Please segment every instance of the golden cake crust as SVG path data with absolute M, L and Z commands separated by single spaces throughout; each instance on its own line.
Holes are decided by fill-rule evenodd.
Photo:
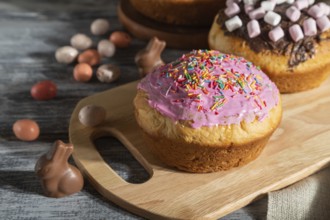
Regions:
M 220 0 L 141 0 L 130 0 L 131 3 L 136 10 L 147 17 L 157 21 L 169 24 L 186 25 L 192 26 L 196 25 L 205 26 L 210 26 L 214 17 L 220 8 L 223 8 L 225 4 L 225 1 Z
M 217 22 L 219 16 L 217 15 L 210 30 L 208 40 L 210 48 L 218 50 L 224 53 L 230 53 L 244 57 L 256 65 L 260 66 L 261 68 L 277 86 L 281 93 L 290 93 L 302 91 L 317 87 L 330 75 L 330 41 L 322 41 L 315 45 L 316 52 L 314 57 L 306 61 L 291 69 L 288 65 L 289 60 L 288 56 L 275 53 L 270 50 L 265 50 L 258 53 L 251 49 L 245 39 L 233 36 L 225 35 L 224 32 Z M 322 33 L 321 38 L 328 38 L 330 35 L 330 31 Z
M 224 126 L 203 127 L 195 129 L 186 124 L 188 121 L 175 123 L 169 118 L 162 115 L 157 111 L 149 106 L 148 101 L 148 96 L 144 91 L 139 90 L 134 100 L 135 114 L 137 122 L 144 132 L 144 136 L 147 144 L 153 153 L 159 157 L 163 162 L 171 166 L 190 172 L 212 172 L 221 170 L 225 170 L 245 164 L 255 159 L 260 153 L 266 144 L 268 140 L 279 124 L 281 120 L 282 110 L 280 102 L 271 110 L 268 117 L 261 121 L 256 120 L 250 123 L 247 123 L 243 121 L 239 124 Z

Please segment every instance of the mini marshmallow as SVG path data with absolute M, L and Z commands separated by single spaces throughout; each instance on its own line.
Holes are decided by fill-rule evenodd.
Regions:
M 287 0 L 276 0 L 276 3 L 277 5 L 285 3 Z
M 284 32 L 282 28 L 279 26 L 275 28 L 270 31 L 268 35 L 270 39 L 274 42 L 276 42 L 284 36 Z
M 255 19 L 259 19 L 263 17 L 264 17 L 265 13 L 265 10 L 263 8 L 259 7 L 259 8 L 253 10 L 249 12 L 249 16 L 251 20 Z
M 308 2 L 310 6 L 314 4 L 315 0 L 308 0 Z
M 240 8 L 239 7 L 236 3 L 232 3 L 231 5 L 226 8 L 224 12 L 225 12 L 225 14 L 229 17 L 231 17 L 239 13 L 240 12 Z
M 293 22 L 295 22 L 300 18 L 301 14 L 300 10 L 294 6 L 289 7 L 286 11 L 286 16 Z
M 257 20 L 252 20 L 248 22 L 247 27 L 248 33 L 250 38 L 252 38 L 257 37 L 260 33 L 260 28 L 259 24 Z
M 231 32 L 241 27 L 242 26 L 242 22 L 240 18 L 239 19 L 239 15 L 238 17 L 237 15 L 233 17 L 225 22 L 225 25 L 228 31 Z
M 297 0 L 294 4 L 294 6 L 298 8 L 300 10 L 307 8 L 309 5 L 308 0 Z
M 330 6 L 323 2 L 321 2 L 317 4 L 320 8 L 322 8 L 324 15 L 329 16 L 330 14 Z
M 265 1 L 261 2 L 261 7 L 266 11 L 273 11 L 275 7 L 275 3 L 270 1 Z
M 304 36 L 303 32 L 301 28 L 298 24 L 296 24 L 292 25 L 289 29 L 289 31 L 290 35 L 294 42 L 296 42 L 304 38 Z
M 308 9 L 308 14 L 314 18 L 318 18 L 323 16 L 324 14 L 323 9 L 317 5 L 314 5 Z
M 247 5 L 245 4 L 250 5 L 254 5 L 256 2 L 256 0 L 243 0 L 244 4 Z
M 268 11 L 266 15 L 264 17 L 264 21 L 269 24 L 273 26 L 275 26 L 279 24 L 281 20 L 281 16 L 278 14 L 272 11 Z
M 328 17 L 327 16 L 323 16 L 319 18 L 316 21 L 318 28 L 323 32 L 329 29 L 330 27 L 330 21 Z
M 296 1 L 294 0 L 287 0 L 286 2 L 289 4 L 292 4 Z
M 246 14 L 247 14 L 251 11 L 254 10 L 254 5 L 250 5 L 246 4 L 245 6 L 244 4 L 244 9 Z
M 317 34 L 317 29 L 316 22 L 313 18 L 310 18 L 306 19 L 303 23 L 303 28 L 305 36 L 313 36 Z
M 240 0 L 227 0 L 226 3 L 227 8 L 228 7 L 232 4 L 234 3 L 238 3 L 242 1 Z

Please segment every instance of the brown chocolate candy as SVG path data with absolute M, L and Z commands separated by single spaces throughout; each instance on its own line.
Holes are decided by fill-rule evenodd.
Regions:
M 73 151 L 73 144 L 66 144 L 59 140 L 57 140 L 54 144 L 52 148 L 45 154 L 41 156 L 37 162 L 35 167 L 35 171 L 37 175 L 41 180 L 42 187 L 46 196 L 51 197 L 58 198 L 70 195 L 78 192 L 82 189 L 84 182 L 83 178 L 79 170 L 75 167 L 69 164 L 68 160 Z
M 155 68 L 159 66 L 164 64 L 163 60 L 161 58 L 161 54 L 164 49 L 166 45 L 166 42 L 164 41 L 159 40 L 157 37 L 153 37 L 149 42 L 147 46 L 136 54 L 135 58 L 135 62 L 137 65 L 139 69 L 140 76 L 143 77 L 147 74 L 149 73 Z

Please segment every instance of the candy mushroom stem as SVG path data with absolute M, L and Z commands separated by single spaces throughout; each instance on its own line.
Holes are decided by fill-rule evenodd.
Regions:
M 138 67 L 139 71 L 141 77 L 143 77 L 153 70 L 156 67 L 164 64 L 164 62 L 161 58 L 161 54 L 164 49 L 166 45 L 166 42 L 164 41 L 159 40 L 157 37 L 153 37 L 149 42 L 147 46 L 136 54 L 135 58 L 135 62 Z

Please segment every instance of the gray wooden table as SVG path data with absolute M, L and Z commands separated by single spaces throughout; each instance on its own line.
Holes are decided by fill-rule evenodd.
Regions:
M 101 60 L 105 63 L 110 63 L 118 65 L 122 72 L 121 78 L 116 82 L 109 84 L 102 84 L 94 78 L 89 83 L 81 83 L 74 81 L 72 74 L 73 65 L 65 65 L 57 63 L 54 57 L 54 51 L 61 46 L 68 45 L 70 37 L 74 34 L 80 32 L 90 35 L 89 26 L 92 21 L 97 18 L 107 18 L 111 23 L 111 31 L 123 29 L 118 21 L 116 13 L 117 1 L 105 0 L 82 0 L 78 1 L 68 0 L 49 1 L 35 0 L 1 0 L 0 6 L 0 150 L 0 219 L 141 219 L 105 199 L 86 181 L 82 191 L 72 196 L 59 199 L 48 198 L 43 196 L 40 184 L 34 173 L 34 166 L 37 159 L 46 152 L 55 140 L 60 139 L 68 142 L 68 125 L 71 112 L 79 100 L 89 95 L 115 87 L 138 79 L 137 69 L 134 63 L 134 55 L 147 43 L 134 39 L 131 47 L 127 49 L 119 49 L 113 58 Z M 144 180 L 146 173 L 118 141 L 112 139 L 104 138 L 96 142 L 101 153 L 114 169 L 126 180 L 130 182 L 139 182 Z M 40 124 L 41 134 L 37 141 L 29 142 L 23 142 L 16 139 L 12 132 L 12 125 L 17 119 L 29 118 L 35 120 Z M 30 95 L 30 87 L 37 82 L 46 79 L 53 80 L 58 86 L 58 95 L 54 100 L 46 101 L 34 101 Z M 266 214 L 266 198 L 224 217 L 223 219 L 264 219 Z M 185 51 L 166 49 L 163 55 L 164 61 L 170 61 L 178 57 Z M 93 37 L 94 42 L 98 41 L 101 37 Z

